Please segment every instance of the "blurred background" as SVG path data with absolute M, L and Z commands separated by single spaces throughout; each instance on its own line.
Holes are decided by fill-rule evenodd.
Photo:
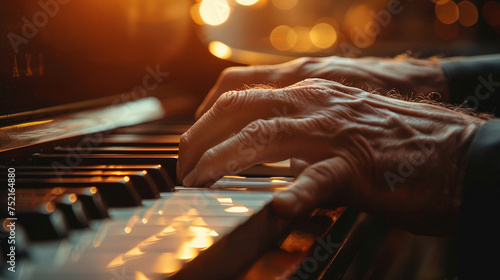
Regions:
M 194 110 L 214 83 L 221 70 L 229 66 L 255 64 L 269 64 L 283 62 L 302 56 L 395 56 L 402 53 L 408 53 L 416 57 L 474 55 L 498 52 L 500 48 L 500 5 L 498 1 L 448 0 L 207 0 L 22 0 L 16 1 L 0 0 L 0 115 L 128 92 L 141 87 L 147 89 L 137 91 L 123 99 L 132 99 L 148 95 L 159 95 L 178 98 L 178 105 L 185 111 Z

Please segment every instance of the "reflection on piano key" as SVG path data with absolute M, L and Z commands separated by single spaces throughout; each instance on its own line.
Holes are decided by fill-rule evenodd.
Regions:
M 203 189 L 197 191 L 183 191 L 162 194 L 162 198 L 155 200 L 145 200 L 142 208 L 109 209 L 110 220 L 95 221 L 91 226 L 92 231 L 70 232 L 69 239 L 79 240 L 74 243 L 59 242 L 59 249 L 51 252 L 42 244 L 32 246 L 33 255 L 31 263 L 23 263 L 20 269 L 28 275 L 35 263 L 37 274 L 24 279 L 94 279 L 113 279 L 114 273 L 123 273 L 131 277 L 139 275 L 145 279 L 163 279 L 176 273 L 197 256 L 222 238 L 228 238 L 238 229 L 238 225 L 245 223 L 264 209 L 272 198 L 272 192 L 234 192 Z M 217 198 L 230 198 L 234 206 L 223 205 Z M 243 207 L 249 211 L 225 211 L 232 207 Z M 48 254 L 52 254 L 53 258 L 47 258 Z M 224 261 L 223 255 L 219 261 Z

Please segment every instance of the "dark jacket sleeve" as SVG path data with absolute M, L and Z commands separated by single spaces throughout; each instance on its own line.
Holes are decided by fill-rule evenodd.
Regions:
M 495 119 L 487 122 L 480 128 L 471 145 L 464 181 L 463 202 L 461 208 L 460 237 L 460 279 L 494 279 L 499 277 L 500 269 L 500 119 Z
M 478 111 L 494 114 L 500 117 L 500 54 L 490 55 L 461 58 L 447 58 L 440 61 L 441 66 L 447 79 L 450 91 L 452 104 L 459 105 L 465 102 L 464 106 L 472 108 Z

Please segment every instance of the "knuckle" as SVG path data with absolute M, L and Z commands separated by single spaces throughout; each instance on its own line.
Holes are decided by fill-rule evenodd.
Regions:
M 260 119 L 251 123 L 242 129 L 241 134 L 243 138 L 242 141 L 246 146 L 257 146 L 261 147 L 267 145 L 273 141 L 276 135 L 278 130 L 276 125 L 276 121 L 268 121 Z
M 188 131 L 184 133 L 183 133 L 180 138 L 179 143 L 179 147 L 182 148 L 188 146 L 189 140 L 189 131 Z
M 214 162 L 217 158 L 217 151 L 216 153 L 215 148 L 211 148 L 206 151 L 205 152 L 203 156 L 204 161 L 211 163 Z

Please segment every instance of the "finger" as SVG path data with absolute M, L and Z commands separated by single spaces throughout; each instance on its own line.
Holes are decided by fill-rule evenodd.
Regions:
M 196 119 L 198 119 L 209 110 L 221 95 L 226 92 L 234 90 L 241 90 L 245 85 L 266 84 L 275 81 L 274 66 L 264 66 L 231 67 L 224 70 L 220 75 L 214 86 L 213 86 L 202 103 L 198 108 L 195 114 Z
M 296 177 L 298 177 L 300 173 L 302 173 L 303 170 L 311 164 L 303 160 L 296 158 L 291 158 L 290 163 L 290 167 L 292 174 Z
M 180 144 L 178 178 L 182 179 L 195 165 L 205 151 L 218 144 L 237 133 L 244 127 L 256 119 L 267 119 L 284 115 L 293 114 L 296 110 L 297 103 L 293 102 L 292 93 L 292 89 L 271 90 L 267 89 L 251 89 L 249 90 L 228 92 L 221 96 L 213 107 L 181 137 Z
M 307 120 L 302 119 L 276 118 L 271 120 L 257 120 L 246 127 L 239 133 L 227 140 L 206 151 L 201 157 L 199 161 L 194 168 L 186 177 L 183 182 L 185 186 L 202 186 L 208 183 L 213 182 L 226 175 L 233 174 L 259 163 L 264 162 L 274 162 L 290 158 L 294 155 L 298 155 L 305 158 L 315 158 L 324 157 L 324 151 L 320 151 L 317 147 L 321 140 L 316 138 L 321 136 L 312 135 L 306 131 L 308 126 Z M 316 142 L 316 146 L 311 144 Z M 323 141 L 327 144 L 326 140 Z
M 278 214 L 289 217 L 294 217 L 301 214 L 328 203 L 334 205 L 342 205 L 344 193 L 349 190 L 349 186 L 354 180 L 354 172 L 348 162 L 341 157 L 334 157 L 314 164 L 305 169 L 293 184 L 286 190 L 275 193 L 272 203 L 272 207 Z

